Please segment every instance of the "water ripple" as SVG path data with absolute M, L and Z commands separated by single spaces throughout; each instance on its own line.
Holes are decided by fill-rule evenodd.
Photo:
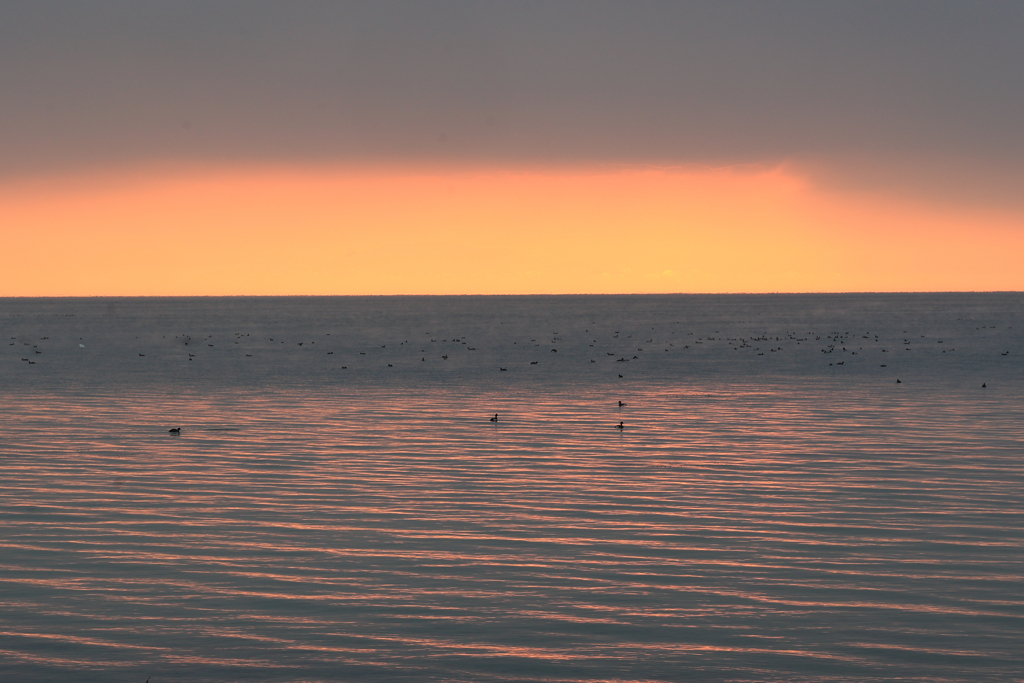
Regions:
M 930 391 L 898 396 L 865 385 L 833 398 L 799 384 L 762 389 L 718 383 L 711 392 L 671 385 L 633 388 L 626 409 L 611 404 L 605 387 L 544 392 L 443 387 L 415 394 L 383 388 L 345 393 L 286 388 L 242 396 L 234 392 L 96 393 L 84 398 L 42 390 L 3 398 L 2 601 L 5 680 L 26 680 L 26 671 L 75 671 L 76 680 L 102 680 L 115 669 L 172 680 L 522 680 L 727 680 L 955 680 L 968 669 L 982 679 L 1014 679 L 1024 627 L 1024 480 L 1020 451 L 1024 413 L 1019 402 L 961 404 Z M 180 420 L 181 436 L 167 435 L 166 423 Z

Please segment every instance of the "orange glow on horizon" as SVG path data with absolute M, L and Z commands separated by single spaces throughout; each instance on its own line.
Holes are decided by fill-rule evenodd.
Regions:
M 214 168 L 187 171 L 154 171 L 0 184 L 0 225 L 4 226 L 0 296 L 444 294 L 1024 290 L 1022 215 L 923 206 L 883 197 L 822 192 L 807 178 L 786 169 L 486 169 Z

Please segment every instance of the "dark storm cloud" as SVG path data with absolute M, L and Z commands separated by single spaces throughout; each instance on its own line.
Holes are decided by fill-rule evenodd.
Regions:
M 6 176 L 160 160 L 202 160 L 243 162 L 421 161 L 486 162 L 768 163 L 845 158 L 940 159 L 985 168 L 1016 168 L 1024 148 L 1024 4 L 912 2 L 554 2 L 371 2 L 32 2 L 0 3 L 0 173 Z

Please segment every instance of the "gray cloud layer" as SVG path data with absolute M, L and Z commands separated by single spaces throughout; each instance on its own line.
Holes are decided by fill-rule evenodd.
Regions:
M 1017 2 L 447 2 L 277 2 L 206 0 L 199 2 L 31 2 L 0 2 L 0 173 L 5 176 L 164 160 L 328 162 L 365 160 L 446 162 L 775 163 L 786 159 L 829 165 L 851 158 L 910 164 L 936 161 L 996 172 L 1019 168 L 1024 150 L 1024 4 Z

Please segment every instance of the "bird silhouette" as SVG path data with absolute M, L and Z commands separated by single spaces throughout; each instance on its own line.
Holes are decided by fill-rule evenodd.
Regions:
M 495 424 L 498 420 L 498 414 L 493 414 L 495 415 L 491 418 L 490 419 L 491 422 L 495 422 Z
M 172 428 L 168 430 L 169 433 L 176 434 L 180 434 L 181 430 L 180 426 L 177 428 Z

